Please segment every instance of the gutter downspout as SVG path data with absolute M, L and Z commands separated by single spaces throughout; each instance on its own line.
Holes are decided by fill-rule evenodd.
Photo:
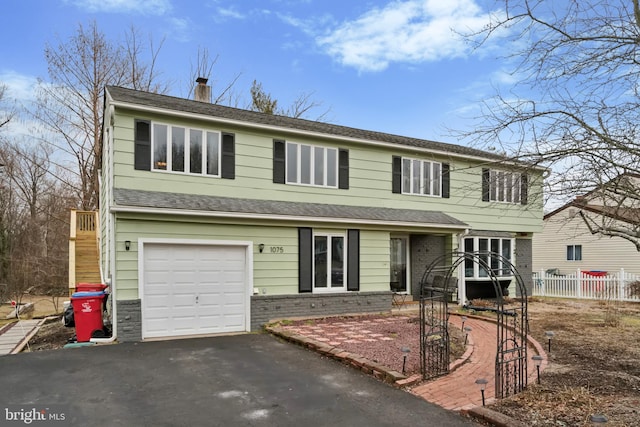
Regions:
M 117 339 L 117 320 L 116 287 L 113 281 L 114 264 L 115 247 L 113 227 L 113 218 L 114 214 L 109 214 L 109 241 L 110 241 L 108 249 L 112 255 L 110 258 L 110 265 L 111 276 L 106 281 L 109 286 L 110 290 L 111 305 L 112 333 L 111 337 L 107 338 L 91 338 L 89 342 L 100 344 L 114 343 Z

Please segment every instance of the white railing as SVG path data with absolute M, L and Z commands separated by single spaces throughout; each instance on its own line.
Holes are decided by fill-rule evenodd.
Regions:
M 539 272 L 533 273 L 533 296 L 542 296 L 585 299 L 596 299 L 640 302 L 640 295 L 634 293 L 630 284 L 634 282 L 640 281 L 640 276 L 626 273 L 622 268 L 619 272 L 599 272 L 578 270 L 569 274 L 550 274 L 543 270 Z

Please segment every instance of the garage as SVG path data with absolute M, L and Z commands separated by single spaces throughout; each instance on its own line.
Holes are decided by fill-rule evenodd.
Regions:
M 142 314 L 142 338 L 165 338 L 248 331 L 248 297 L 247 246 L 218 244 L 205 245 L 200 244 L 154 243 L 143 243 L 141 292 Z

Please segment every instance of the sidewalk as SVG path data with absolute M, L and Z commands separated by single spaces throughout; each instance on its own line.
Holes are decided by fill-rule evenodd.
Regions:
M 42 319 L 29 319 L 27 320 L 21 320 L 11 325 L 7 325 L 0 329 L 0 356 L 20 352 L 26 343 L 36 332 L 44 320 Z

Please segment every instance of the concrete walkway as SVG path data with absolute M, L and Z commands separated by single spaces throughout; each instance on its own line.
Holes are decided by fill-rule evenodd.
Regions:
M 26 343 L 37 331 L 44 320 L 42 319 L 28 319 L 16 322 L 12 325 L 6 325 L 0 329 L 0 355 L 14 354 L 22 350 Z

